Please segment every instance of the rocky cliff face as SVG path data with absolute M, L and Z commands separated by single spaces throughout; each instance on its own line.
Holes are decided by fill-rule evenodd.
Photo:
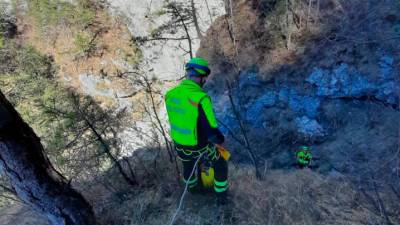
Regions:
M 149 1 L 127 0 L 108 0 L 112 10 L 114 13 L 121 14 L 127 19 L 128 25 L 132 36 L 148 36 L 156 29 L 168 23 L 171 18 L 163 12 L 168 1 L 160 0 Z M 145 63 L 140 66 L 152 71 L 158 79 L 166 80 L 173 80 L 183 76 L 183 65 L 190 58 L 185 50 L 189 48 L 186 40 L 179 41 L 171 41 L 158 43 L 154 42 L 146 43 L 141 49 Z M 193 1 L 199 26 L 199 30 L 202 35 L 206 31 L 214 20 L 225 13 L 224 5 L 222 0 L 209 0 L 205 1 Z M 200 43 L 200 38 L 194 26 L 189 23 L 188 30 L 192 40 L 193 50 L 196 51 Z M 164 37 L 173 37 L 178 38 L 186 35 L 182 30 L 174 34 L 165 34 Z M 190 5 L 190 1 L 179 0 L 174 2 Z
M 302 144 L 311 145 L 316 158 L 315 165 L 319 171 L 329 173 L 336 171 L 359 176 L 377 167 L 383 162 L 388 162 L 378 171 L 388 176 L 399 170 L 398 165 L 391 159 L 399 149 L 399 71 L 399 55 L 400 45 L 399 34 L 396 28 L 400 22 L 400 4 L 395 1 L 310 1 L 275 1 L 261 0 L 259 1 L 233 1 L 233 15 L 219 18 L 209 30 L 206 37 L 202 42 L 198 54 L 211 60 L 214 73 L 207 87 L 212 94 L 217 113 L 226 134 L 233 133 L 240 139 L 240 119 L 243 123 L 260 162 L 275 168 L 290 168 L 294 160 L 294 153 L 297 147 Z M 235 149 L 237 158 L 243 160 L 246 155 L 241 146 L 231 138 L 231 148 Z M 231 88 L 227 91 L 227 82 Z M 240 112 L 238 117 L 235 110 Z

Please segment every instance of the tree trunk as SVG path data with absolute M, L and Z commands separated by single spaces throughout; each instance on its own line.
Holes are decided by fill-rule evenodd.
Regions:
M 197 9 L 196 11 L 194 0 L 191 0 L 191 5 L 193 20 L 194 25 L 199 39 L 202 39 L 203 35 L 202 35 L 198 20 L 197 15 Z
M 44 153 L 44 149 L 34 131 L 25 123 L 17 112 L 0 91 L 0 168 L 10 179 L 13 188 L 21 200 L 33 208 L 48 219 L 51 224 L 56 225 L 96 225 L 93 210 L 87 201 L 67 183 L 65 178 L 53 168 L 50 162 Z
M 228 16 L 230 16 L 231 12 L 231 8 L 230 3 L 231 5 L 231 0 L 224 0 L 225 11 Z

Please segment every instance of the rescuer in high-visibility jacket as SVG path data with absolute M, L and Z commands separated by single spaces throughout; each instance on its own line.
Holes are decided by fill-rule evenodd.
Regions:
M 171 136 L 174 142 L 178 157 L 183 162 L 183 176 L 185 184 L 188 184 L 189 191 L 197 190 L 200 178 L 197 177 L 197 171 L 194 172 L 191 178 L 190 177 L 195 165 L 195 162 L 202 153 L 208 159 L 212 161 L 214 169 L 214 190 L 218 196 L 226 196 L 226 192 L 228 188 L 228 169 L 227 162 L 213 144 L 222 144 L 225 138 L 218 128 L 217 122 L 213 111 L 213 107 L 209 96 L 202 88 L 210 72 L 207 61 L 202 58 L 192 58 L 186 65 L 186 71 L 187 79 L 183 80 L 177 87 L 173 88 L 166 93 L 165 98 L 166 106 L 171 129 Z

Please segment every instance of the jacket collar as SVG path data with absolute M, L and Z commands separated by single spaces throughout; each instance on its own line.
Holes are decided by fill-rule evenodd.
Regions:
M 181 85 L 185 86 L 189 86 L 193 88 L 195 88 L 199 90 L 203 91 L 202 87 L 200 85 L 193 81 L 189 79 L 185 79 L 187 80 L 183 80 L 181 83 Z

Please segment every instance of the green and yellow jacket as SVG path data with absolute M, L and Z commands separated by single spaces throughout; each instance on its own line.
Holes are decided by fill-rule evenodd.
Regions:
M 198 150 L 204 148 L 209 143 L 222 144 L 224 141 L 224 137 L 218 128 L 210 97 L 207 94 L 197 83 L 191 80 L 183 80 L 181 84 L 167 92 L 165 96 L 166 107 L 171 128 L 170 132 L 171 136 L 177 147 L 190 150 Z

